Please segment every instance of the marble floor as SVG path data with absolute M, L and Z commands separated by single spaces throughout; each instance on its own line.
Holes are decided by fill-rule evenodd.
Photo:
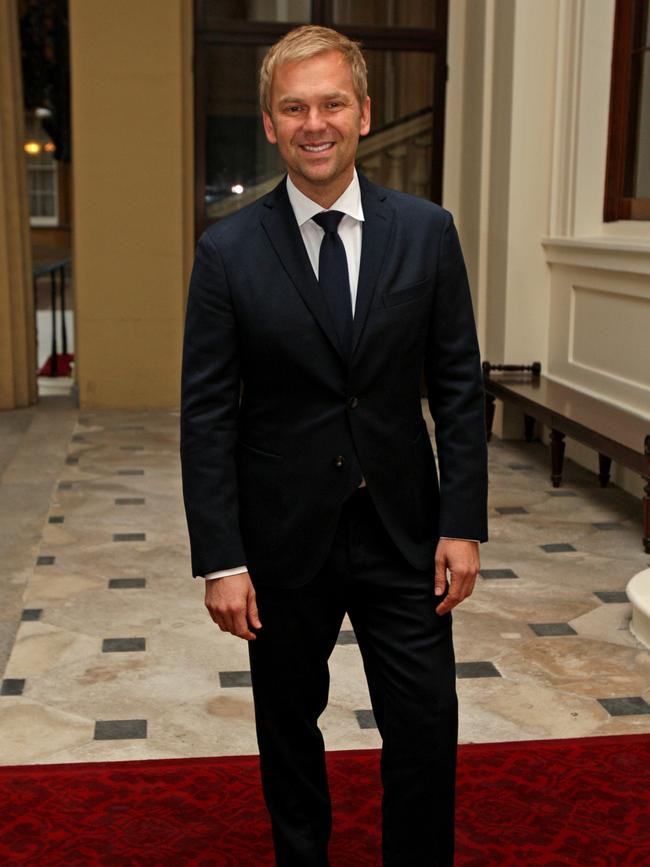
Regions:
M 178 462 L 178 414 L 174 412 L 122 411 L 78 412 L 69 397 L 52 395 L 30 409 L 0 414 L 0 665 L 3 669 L 0 703 L 0 764 L 93 761 L 250 753 L 256 750 L 246 644 L 218 630 L 204 610 L 202 582 L 191 579 Z M 547 450 L 544 444 L 494 440 L 490 445 L 490 542 L 482 547 L 482 572 L 474 594 L 454 614 L 463 743 L 650 732 L 650 654 L 629 633 L 630 606 L 625 595 L 625 584 L 650 561 L 641 548 L 641 504 L 616 487 L 601 491 L 593 475 L 568 461 L 564 487 L 553 491 L 548 480 Z M 330 703 L 321 720 L 328 749 L 376 747 L 379 743 L 353 632 L 346 621 L 331 660 L 332 682 Z

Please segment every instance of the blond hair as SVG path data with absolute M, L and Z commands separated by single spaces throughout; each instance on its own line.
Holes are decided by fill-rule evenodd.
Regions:
M 271 115 L 271 106 L 270 99 L 273 74 L 276 67 L 283 64 L 305 60 L 327 51 L 339 51 L 350 67 L 354 89 L 359 103 L 362 107 L 367 97 L 367 68 L 359 43 L 354 42 L 335 30 L 325 27 L 313 25 L 304 25 L 291 31 L 269 48 L 261 64 L 259 87 L 261 110 Z

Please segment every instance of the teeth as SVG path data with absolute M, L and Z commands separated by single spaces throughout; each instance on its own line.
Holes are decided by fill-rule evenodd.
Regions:
M 327 149 L 331 146 L 331 143 L 327 143 L 320 145 L 316 146 L 312 145 L 303 145 L 302 148 L 311 152 L 319 152 L 323 151 Z

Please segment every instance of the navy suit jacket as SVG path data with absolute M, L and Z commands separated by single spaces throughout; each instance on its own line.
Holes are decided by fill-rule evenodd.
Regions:
M 364 217 L 361 258 L 351 359 L 342 358 L 326 300 L 311 267 L 283 181 L 271 193 L 208 229 L 199 240 L 189 291 L 183 358 L 181 414 L 181 451 L 184 497 L 195 576 L 246 564 L 254 584 L 299 586 L 315 575 L 330 550 L 343 502 L 349 490 L 351 461 L 356 452 L 371 497 L 389 535 L 407 560 L 418 569 L 432 568 L 439 535 L 487 540 L 487 466 L 482 378 L 470 293 L 460 246 L 451 214 L 431 202 L 374 185 L 359 174 Z M 421 409 L 420 386 L 423 371 L 434 420 L 440 479 Z

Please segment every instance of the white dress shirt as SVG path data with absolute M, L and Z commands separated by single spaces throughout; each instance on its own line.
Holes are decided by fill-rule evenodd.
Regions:
M 344 215 L 338 226 L 338 233 L 344 245 L 347 261 L 353 316 L 355 311 L 361 254 L 363 213 L 359 181 L 355 170 L 351 183 L 330 208 L 326 209 L 303 194 L 287 176 L 287 193 L 312 267 L 317 280 L 320 248 L 325 231 L 311 218 L 325 210 L 341 211 Z M 204 579 L 209 580 L 246 572 L 247 566 L 242 566 L 208 573 Z M 364 479 L 361 486 L 365 486 Z

